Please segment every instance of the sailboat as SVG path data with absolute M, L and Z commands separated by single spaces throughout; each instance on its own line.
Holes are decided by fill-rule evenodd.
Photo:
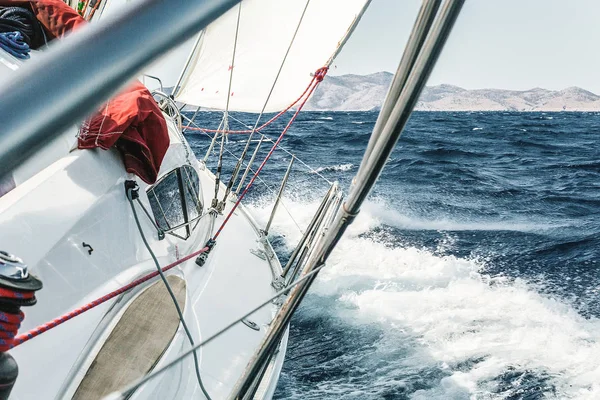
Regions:
M 345 202 L 338 184 L 333 183 L 284 268 L 269 241 L 268 228 L 259 226 L 242 202 L 249 190 L 366 10 L 369 0 L 242 0 L 216 0 L 204 2 L 155 0 L 142 2 L 53 43 L 30 60 L 20 61 L 0 51 L 3 100 L 0 104 L 0 174 L 4 186 L 0 200 L 0 327 L 18 330 L 18 335 L 4 335 L 0 355 L 1 398 L 154 398 L 271 399 L 285 358 L 289 321 L 340 237 L 359 211 L 391 152 L 464 2 L 425 0 L 355 181 Z M 165 50 L 197 34 L 196 41 L 173 94 L 153 93 L 160 111 L 154 114 L 169 141 L 162 159 L 153 154 L 155 136 L 147 136 L 143 153 L 132 152 L 121 141 L 106 150 L 100 143 L 115 132 L 104 132 L 114 100 L 104 104 L 96 120 L 84 118 Z M 247 143 L 227 181 L 221 166 L 227 139 L 231 133 L 229 113 L 234 111 L 257 113 L 256 125 L 246 131 Z M 186 128 L 213 134 L 210 151 L 219 151 L 219 165 L 214 172 L 195 157 L 182 132 Z M 223 111 L 222 123 L 215 130 L 200 127 L 180 112 L 180 104 Z M 275 137 L 253 140 L 275 118 L 288 118 L 286 128 Z M 261 142 L 272 144 L 266 158 L 254 161 Z M 136 133 L 150 119 L 135 124 Z M 284 190 L 291 164 L 280 185 Z M 266 113 L 278 113 L 266 122 Z M 100 120 L 96 131 L 89 127 Z

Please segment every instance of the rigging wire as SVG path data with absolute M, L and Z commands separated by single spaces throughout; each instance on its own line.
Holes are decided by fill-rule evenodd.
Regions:
M 192 130 L 203 131 L 213 133 L 224 133 L 231 134 L 248 134 L 253 132 L 253 129 L 241 130 L 225 130 L 220 128 L 216 129 L 210 129 L 197 127 L 197 128 L 188 127 L 187 129 Z M 259 132 L 265 128 L 270 125 L 282 116 L 282 115 L 291 110 L 292 107 L 296 105 L 300 99 L 296 99 L 293 103 L 289 104 L 285 109 L 281 111 L 269 120 L 254 130 L 254 132 Z
M 280 202 L 284 209 L 299 231 L 302 235 L 304 232 L 300 225 L 291 212 L 286 204 L 282 198 Z M 326 178 L 316 170 L 306 163 L 300 159 L 296 157 L 296 159 L 308 169 L 310 173 L 313 173 L 322 178 L 326 182 L 331 185 L 332 183 Z M 265 180 L 257 174 L 257 179 L 273 194 L 277 193 L 273 188 L 269 186 Z M 193 124 L 198 126 L 195 122 L 184 115 L 181 115 L 188 121 L 189 125 Z M 200 130 L 199 132 L 203 134 L 210 139 L 214 139 L 206 131 Z M 240 160 L 233 152 L 226 148 L 224 149 L 237 160 Z M 283 147 L 279 146 L 279 147 L 291 156 L 293 156 L 293 154 Z M 249 171 L 256 175 L 256 171 L 249 167 Z M 273 139 L 267 138 L 270 142 L 274 143 Z M 236 121 L 242 124 L 244 123 L 236 119 L 233 119 Z M 248 165 L 248 162 L 243 161 L 241 162 Z
M 127 188 L 127 198 L 131 208 L 137 228 L 144 244 L 150 254 L 157 269 L 157 271 L 167 290 L 172 300 L 184 330 L 192 348 L 194 348 L 195 344 L 191 333 L 188 327 L 181 309 L 173 292 L 171 287 L 166 278 L 155 255 L 144 234 L 133 201 L 133 188 Z M 198 358 L 196 350 L 193 350 L 194 365 L 198 383 L 203 393 L 208 400 L 212 400 L 205 388 L 201 377 Z
M 214 146 L 215 143 L 218 137 L 218 135 L 215 135 L 212 139 L 211 143 L 205 155 L 204 160 L 205 164 L 213 150 Z M 218 129 L 220 129 L 223 123 L 223 119 L 221 119 L 221 121 L 218 127 Z M 189 120 L 188 118 L 184 116 L 184 118 L 188 119 L 189 122 Z
M 280 203 L 283 207 L 298 229 L 300 233 L 304 233 L 303 229 L 301 228 L 299 224 L 281 198 Z M 277 194 L 276 190 L 269 186 L 265 180 L 258 175 L 258 180 L 273 194 Z M 227 151 L 230 155 L 236 159 L 239 159 L 233 152 L 226 148 L 225 151 Z M 210 138 L 212 137 L 209 134 L 205 132 L 200 132 Z M 255 171 L 250 168 L 250 170 L 254 175 Z M 192 123 L 194 122 L 189 122 Z
M 329 181 L 326 177 L 319 173 L 318 171 L 307 164 L 292 153 L 286 148 L 280 145 L 279 148 L 290 156 L 295 156 L 296 160 L 306 167 L 310 172 L 315 174 L 325 181 L 330 186 L 333 182 Z M 231 119 L 239 123 L 244 127 L 248 128 L 251 127 L 247 125 L 242 121 L 231 116 L 230 117 Z M 266 136 L 264 136 L 264 140 L 274 143 L 273 139 Z
M 240 1 L 238 6 L 238 10 L 236 26 L 232 57 L 231 66 L 230 64 L 229 71 L 230 73 L 229 80 L 225 113 L 225 129 L 229 129 L 227 118 L 228 114 L 231 95 L 232 83 L 233 75 L 235 64 L 235 60 L 237 47 L 239 30 L 241 13 L 242 5 L 242 1 Z
M 220 181 L 220 177 L 222 170 L 224 145 L 227 137 L 227 132 L 229 129 L 229 125 L 228 116 L 231 93 L 233 74 L 238 38 L 241 14 L 242 2 L 240 1 L 238 8 L 237 20 L 233 48 L 231 64 L 229 68 L 230 71 L 228 89 L 226 100 L 226 105 L 222 122 L 224 131 L 222 134 L 219 157 L 215 178 L 215 194 L 210 206 L 216 209 L 220 212 L 222 205 L 226 199 L 220 204 L 218 200 L 218 196 Z
M 161 374 L 176 365 L 186 357 L 192 354 L 203 346 L 205 346 L 243 320 L 247 318 L 263 307 L 271 303 L 288 292 L 296 286 L 319 272 L 327 264 L 322 264 L 295 281 L 291 283 L 285 288 L 277 292 L 271 297 L 264 301 L 242 316 L 238 318 L 201 342 L 190 349 L 180 354 L 173 360 L 161 367 L 145 375 L 129 385 L 119 392 L 115 392 L 105 397 L 105 400 L 119 400 L 124 399 L 139 387 L 158 375 Z
M 301 16 L 285 54 L 269 92 L 255 123 L 251 131 L 246 144 L 238 162 L 235 167 L 226 189 L 223 200 L 225 201 L 236 181 L 241 167 L 241 163 L 245 158 L 247 153 L 253 136 L 257 129 L 258 125 L 267 106 L 281 73 L 301 25 L 311 0 L 307 0 Z M 279 113 L 276 117 L 280 116 L 289 109 L 292 105 L 287 109 Z M 273 121 L 275 119 L 270 119 L 265 126 Z M 238 25 L 239 23 L 239 14 L 238 16 Z M 233 68 L 231 72 L 233 73 Z M 241 8 L 241 1 L 240 6 Z M 237 37 L 237 30 L 236 35 Z
M 333 182 L 328 179 L 317 170 L 313 168 L 300 159 L 296 157 L 296 159 L 308 169 L 310 173 L 316 174 L 319 177 L 329 185 L 331 185 Z M 291 156 L 293 155 L 289 150 L 285 148 L 280 145 L 279 148 L 286 153 Z M 265 140 L 270 141 L 268 142 L 274 143 L 274 139 L 265 136 Z
M 282 199 L 280 202 L 283 207 L 298 229 L 300 233 L 304 233 L 301 227 L 285 204 Z M 268 185 L 266 181 L 258 175 L 259 182 L 263 184 L 271 193 L 276 194 L 278 193 L 272 187 Z M 225 148 L 225 151 L 229 153 L 231 156 L 237 160 L 239 160 L 238 156 L 237 156 L 229 149 Z M 209 138 L 212 138 L 208 133 L 200 131 L 201 133 Z M 189 123 L 196 125 L 196 123 L 188 119 Z M 249 172 L 256 173 L 251 167 Z M 186 118 L 188 117 L 183 117 Z
M 196 122 L 192 120 L 188 117 L 183 114 L 182 115 L 183 118 L 188 121 L 188 125 L 184 129 L 184 131 L 189 130 L 197 131 L 203 134 L 212 139 L 214 139 L 214 136 L 211 136 L 207 133 L 212 131 L 206 130 L 199 127 Z M 316 169 L 311 166 L 296 156 L 296 160 L 308 169 L 309 172 L 314 174 L 321 178 L 325 182 L 330 186 L 333 182 L 328 179 Z M 294 156 L 292 152 L 285 147 L 284 148 L 281 144 L 277 147 L 289 155 Z M 245 126 L 246 126 L 243 122 L 235 118 L 230 115 L 229 117 L 233 120 Z M 274 139 L 264 136 L 264 140 L 274 143 Z M 242 157 L 233 156 L 238 160 Z M 195 128 L 190 126 L 193 124 Z
M 211 240 L 216 242 L 216 240 L 231 217 L 249 190 L 277 147 L 308 100 L 318 85 L 324 78 L 328 70 L 328 67 L 323 67 L 316 71 L 311 82 L 304 92 L 300 97 L 304 99 L 282 132 L 279 136 L 251 179 L 244 190 L 240 195 L 232 208 Z
M 220 176 L 222 171 L 223 157 L 225 142 L 226 134 L 222 132 L 218 163 L 215 175 L 215 192 L 214 197 L 212 200 L 211 207 L 218 210 L 219 206 L 218 199 L 218 194 L 220 186 Z M 224 124 L 227 125 L 226 119 Z
M 408 87 L 413 89 L 412 92 L 418 95 L 435 62 L 451 28 L 456 18 L 464 0 L 457 0 L 454 4 L 450 1 L 445 5 L 448 5 L 448 10 L 447 14 L 442 13 L 439 31 L 434 29 L 433 38 L 434 41 L 433 50 L 424 53 L 427 57 L 423 56 L 425 61 L 423 62 L 424 68 L 430 66 L 423 74 L 419 76 L 420 80 L 418 84 L 414 83 Z M 326 265 L 321 261 L 321 265 L 317 265 L 319 260 L 325 260 L 333 248 L 346 228 L 353 220 L 364 197 L 361 199 L 357 196 L 358 199 L 355 204 L 351 204 L 350 210 L 346 209 L 346 204 L 342 206 L 344 210 L 337 219 L 339 226 L 336 230 L 330 231 L 323 246 L 317 249 L 318 253 L 314 258 L 314 264 L 310 266 L 312 270 L 306 274 L 296 282 L 293 283 L 288 287 L 282 290 L 282 294 L 287 293 L 293 285 L 294 288 L 299 282 L 312 276 L 323 268 Z M 194 348 L 182 354 L 176 359 L 166 365 L 162 368 L 151 373 L 142 378 L 132 385 L 130 385 L 124 393 L 129 393 L 153 377 L 171 367 L 184 357 L 188 355 Z M 286 127 L 275 144 L 242 194 L 240 198 L 233 208 L 232 212 L 239 203 L 242 196 L 246 194 L 252 183 L 257 177 L 265 163 L 284 135 L 288 127 Z M 296 292 L 291 295 L 288 299 L 295 300 L 294 294 L 299 293 L 295 298 L 299 298 L 298 302 L 291 304 L 288 308 L 288 315 L 292 314 L 302 298 L 297 296 L 303 296 L 302 290 L 305 288 L 299 288 L 295 287 Z M 355 192 L 361 194 L 359 191 L 363 191 L 368 194 L 369 186 L 372 186 L 376 178 L 368 181 L 364 178 L 363 188 L 355 189 Z M 209 342 L 211 340 L 240 321 L 240 319 L 203 342 L 197 346 L 199 347 Z M 380 173 L 383 163 L 373 168 L 370 169 L 371 173 Z M 409 107 L 412 109 L 416 100 L 414 100 L 412 106 L 406 100 L 404 104 L 398 103 L 403 106 L 403 111 Z M 446 35 L 439 41 L 435 41 L 436 37 L 434 34 L 440 32 Z M 229 214 L 214 238 L 216 238 L 223 227 L 231 215 Z M 124 394 L 117 394 L 112 397 L 122 398 Z M 256 309 L 242 317 L 242 319 L 252 314 Z M 312 282 L 312 280 L 307 283 L 306 288 L 307 290 Z M 243 383 L 248 381 L 242 377 L 241 382 Z M 402 113 L 401 115 L 410 115 L 410 112 L 406 113 Z M 282 320 L 281 324 L 285 324 L 288 321 Z M 397 133 L 396 140 L 401 130 L 401 128 Z M 382 158 L 384 164 L 387 157 Z M 268 334 L 273 333 L 272 327 Z M 267 302 L 262 305 L 259 308 L 269 303 Z M 446 19 L 442 17 L 449 15 Z M 392 124 L 389 120 L 387 124 Z M 275 334 L 270 337 L 275 338 Z

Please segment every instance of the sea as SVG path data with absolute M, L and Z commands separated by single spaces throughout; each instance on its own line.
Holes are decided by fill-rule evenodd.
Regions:
M 415 112 L 411 117 L 376 186 L 291 321 L 288 351 L 274 399 L 600 399 L 600 113 L 478 112 Z M 302 112 L 251 189 L 245 202 L 260 225 L 266 224 L 280 183 L 293 153 L 297 159 L 269 235 L 281 260 L 285 263 L 330 183 L 337 180 L 347 194 L 378 115 L 374 112 Z M 200 132 L 186 132 L 197 158 L 204 158 L 211 138 Z M 215 129 L 221 120 L 221 113 L 201 111 L 194 121 L 200 126 Z M 247 135 L 229 134 L 225 148 L 235 155 L 241 154 Z M 254 124 L 256 116 L 233 113 L 231 130 Z M 236 162 L 233 155 L 225 151 L 222 178 L 227 181 Z M 276 139 L 290 116 L 262 131 L 267 138 Z M 264 140 L 256 160 L 262 160 L 272 144 Z M 209 167 L 217 165 L 219 145 L 208 157 Z

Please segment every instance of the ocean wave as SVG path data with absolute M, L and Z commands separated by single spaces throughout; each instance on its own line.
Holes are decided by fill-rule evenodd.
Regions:
M 600 353 L 600 320 L 583 318 L 567 302 L 540 294 L 535 287 L 520 279 L 486 275 L 486 260 L 441 255 L 437 252 L 399 244 L 396 237 L 387 235 L 363 236 L 375 228 L 398 218 L 398 213 L 379 203 L 370 202 L 364 208 L 328 260 L 328 267 L 322 271 L 309 296 L 312 302 L 324 305 L 300 311 L 305 319 L 341 319 L 350 331 L 353 326 L 377 326 L 382 333 L 376 340 L 372 360 L 367 352 L 351 362 L 341 355 L 328 360 L 328 368 L 364 369 L 366 376 L 373 363 L 378 363 L 377 376 L 382 382 L 397 379 L 398 371 L 408 375 L 411 370 L 427 371 L 429 381 L 420 388 L 413 388 L 411 399 L 457 399 L 486 396 L 494 391 L 501 399 L 524 393 L 524 385 L 502 383 L 511 376 L 526 376 L 534 382 L 529 390 L 539 394 L 541 385 L 547 387 L 547 398 L 594 399 L 600 395 L 600 360 L 596 355 Z M 303 387 L 296 398 L 315 398 L 332 396 L 329 390 L 335 387 L 345 392 L 359 389 L 338 386 L 324 375 L 319 385 Z M 284 201 L 301 226 L 306 226 L 319 201 L 304 202 L 287 197 Z M 274 221 L 273 229 L 285 237 L 290 250 L 300 237 L 299 229 L 284 215 Z M 356 381 L 357 386 L 363 388 L 367 385 L 373 389 L 362 394 L 361 398 L 378 398 L 390 387 L 370 381 Z M 270 208 L 260 204 L 251 207 L 258 221 L 266 221 Z M 321 347 L 313 341 L 314 352 L 331 352 L 337 344 L 325 341 Z M 381 360 L 379 354 L 398 352 L 398 347 L 409 353 L 397 358 Z M 411 348 L 403 348 L 402 342 L 411 342 Z M 511 224 L 501 229 L 515 229 Z
M 338 399 L 493 399 L 522 398 L 579 399 L 600 398 L 599 383 L 600 304 L 597 277 L 599 209 L 597 192 L 598 146 L 594 146 L 598 115 L 566 113 L 547 122 L 534 113 L 414 113 L 374 192 L 377 197 L 365 203 L 292 321 L 290 345 L 276 399 Z M 281 144 L 324 174 L 340 179 L 343 188 L 349 187 L 376 119 L 376 113 L 307 113 L 301 115 Z M 292 175 L 270 231 L 278 254 L 284 262 L 314 213 L 327 186 L 313 175 Z M 274 196 L 255 188 L 245 203 L 263 227 L 270 215 Z M 260 176 L 276 186 L 285 171 L 287 157 L 277 152 Z M 198 157 L 203 157 L 210 143 L 203 135 L 188 134 Z M 209 121 L 202 121 L 203 126 L 217 126 L 222 114 L 214 114 Z M 235 167 L 234 158 L 224 160 L 224 175 Z M 269 134 L 282 131 L 285 122 L 275 122 Z M 213 168 L 219 156 L 216 150 L 207 163 Z M 485 135 L 472 134 L 473 127 L 484 127 Z M 236 155 L 242 151 L 243 143 L 234 143 Z M 318 120 L 331 114 L 335 121 Z M 259 159 L 269 150 L 263 146 Z M 343 172 L 339 166 L 353 165 Z
M 318 167 L 315 171 L 311 171 L 311 173 L 330 172 L 335 172 L 333 171 L 342 172 L 351 170 L 354 166 L 353 164 L 349 163 L 344 163 L 346 164 L 332 165 L 333 166 Z
M 369 215 L 372 220 L 373 227 L 383 224 L 401 229 L 410 230 L 414 230 L 455 231 L 504 231 L 527 232 L 538 232 L 563 227 L 566 225 L 557 223 L 555 224 L 535 222 L 523 220 L 501 221 L 488 220 L 476 221 L 457 221 L 448 219 L 444 217 L 436 219 L 428 219 L 404 215 L 388 205 L 384 200 L 378 199 L 367 202 L 363 208 Z

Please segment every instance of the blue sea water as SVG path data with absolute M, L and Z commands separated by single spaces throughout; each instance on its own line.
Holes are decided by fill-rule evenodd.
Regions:
M 411 118 L 374 191 L 292 321 L 287 357 L 275 399 L 600 399 L 600 264 L 600 113 L 416 112 Z M 298 162 L 271 232 L 280 258 L 285 259 L 301 235 L 296 224 L 305 227 L 328 185 L 320 176 L 339 181 L 346 192 L 356 171 L 378 114 L 371 112 L 304 112 L 300 116 L 281 145 L 311 166 L 312 172 Z M 259 181 L 246 202 L 260 223 L 266 223 L 274 195 Z M 278 149 L 261 176 L 275 191 L 291 156 Z M 210 139 L 198 132 L 186 133 L 199 159 L 205 154 Z M 195 118 L 199 126 L 217 128 L 221 114 L 206 112 Z M 227 148 L 239 156 L 246 136 L 230 135 Z M 235 161 L 226 153 L 223 176 L 227 180 Z M 274 139 L 284 126 L 278 122 L 265 134 Z M 254 116 L 235 113 L 234 117 L 252 125 Z M 215 153 L 208 158 L 209 165 L 216 165 Z M 263 144 L 260 160 L 270 146 Z

